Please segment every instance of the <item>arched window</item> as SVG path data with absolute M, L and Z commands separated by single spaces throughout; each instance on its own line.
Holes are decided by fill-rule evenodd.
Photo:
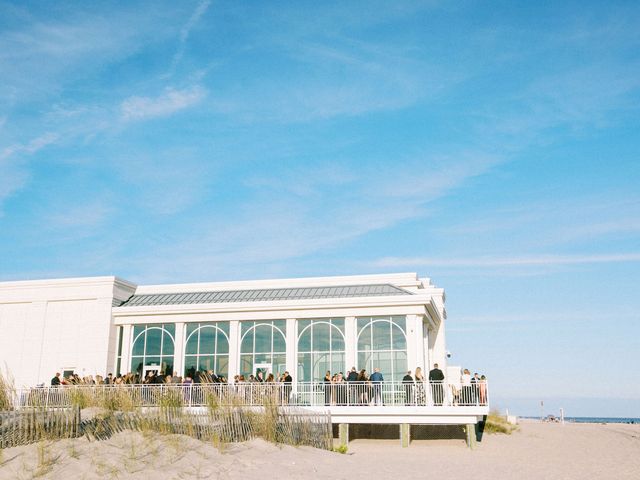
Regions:
M 229 322 L 214 322 L 212 323 L 196 323 L 187 325 L 185 348 L 185 375 L 194 376 L 197 371 L 203 372 L 212 371 L 215 375 L 228 377 L 229 343 Z
M 269 365 L 268 370 L 275 374 L 282 373 L 286 370 L 286 320 L 274 320 L 272 321 L 241 321 L 241 338 L 240 373 L 246 377 L 251 374 L 255 374 L 255 365 Z
M 140 375 L 144 375 L 144 370 L 150 367 L 157 367 L 158 372 L 164 374 L 173 374 L 175 337 L 175 324 L 159 324 L 155 325 L 135 325 L 131 353 L 131 371 L 136 372 Z
M 326 319 L 298 320 L 298 381 L 322 381 L 326 371 L 334 373 L 345 371 L 345 351 L 344 318 L 330 318 Z
M 407 362 L 406 321 L 406 316 L 393 316 L 391 317 L 374 317 L 358 318 L 357 322 L 358 332 L 358 368 L 365 368 L 370 375 L 377 366 L 386 380 L 400 381 L 408 369 Z

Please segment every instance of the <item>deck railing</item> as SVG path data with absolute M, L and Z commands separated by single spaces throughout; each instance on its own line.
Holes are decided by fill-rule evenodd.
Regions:
M 489 401 L 488 383 L 484 382 L 461 386 L 442 382 L 386 382 L 352 382 L 332 383 L 318 382 L 276 383 L 247 383 L 229 384 L 207 383 L 186 385 L 182 384 L 118 385 L 77 385 L 22 389 L 16 390 L 15 403 L 17 407 L 37 406 L 54 407 L 65 407 L 73 405 L 92 406 L 113 406 L 146 407 L 167 405 L 200 406 L 212 405 L 261 406 L 267 401 L 280 405 L 338 407 L 390 406 L 425 407 L 454 407 L 487 406 Z

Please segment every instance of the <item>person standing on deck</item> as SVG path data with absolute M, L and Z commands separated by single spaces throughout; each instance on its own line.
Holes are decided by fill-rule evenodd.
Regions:
M 442 405 L 444 396 L 443 388 L 444 374 L 439 368 L 438 364 L 436 362 L 433 369 L 429 373 L 429 380 L 431 387 L 431 391 L 434 405 Z
M 288 371 L 285 371 L 283 381 L 284 385 L 283 392 L 283 403 L 289 403 L 289 399 L 291 394 L 292 388 L 292 378 Z
M 411 371 L 408 371 L 406 375 L 403 377 L 402 382 L 404 387 L 405 393 L 405 405 L 410 405 L 414 403 L 413 398 L 413 394 L 414 380 L 411 375 Z
M 382 383 L 384 380 L 383 376 L 380 372 L 379 367 L 374 367 L 374 373 L 371 374 L 370 379 L 373 385 L 373 405 L 383 405 L 382 398 Z
M 358 374 L 354 365 L 351 370 L 347 376 L 347 381 L 349 385 L 349 403 L 354 406 L 357 402 L 357 393 L 358 387 L 356 383 L 358 379 Z

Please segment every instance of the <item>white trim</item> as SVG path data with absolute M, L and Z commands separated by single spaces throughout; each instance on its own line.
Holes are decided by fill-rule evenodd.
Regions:
M 344 276 L 293 278 L 260 280 L 179 284 L 150 285 L 138 286 L 136 294 L 178 293 L 254 289 L 277 288 L 315 287 L 328 286 L 339 286 L 365 284 L 390 284 L 400 287 L 416 287 L 423 286 L 423 282 L 418 278 L 416 273 L 396 273 L 394 274 L 379 274 Z

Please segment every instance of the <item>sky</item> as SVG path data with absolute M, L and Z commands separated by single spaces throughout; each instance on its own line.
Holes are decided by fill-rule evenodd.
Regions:
M 640 416 L 640 28 L 640 5 L 636 2 L 377 2 L 200 2 L 0 2 L 0 281 L 112 274 L 142 284 L 403 272 L 416 272 L 446 290 L 449 361 L 488 376 L 494 407 L 525 415 L 556 413 L 561 406 L 571 416 Z

